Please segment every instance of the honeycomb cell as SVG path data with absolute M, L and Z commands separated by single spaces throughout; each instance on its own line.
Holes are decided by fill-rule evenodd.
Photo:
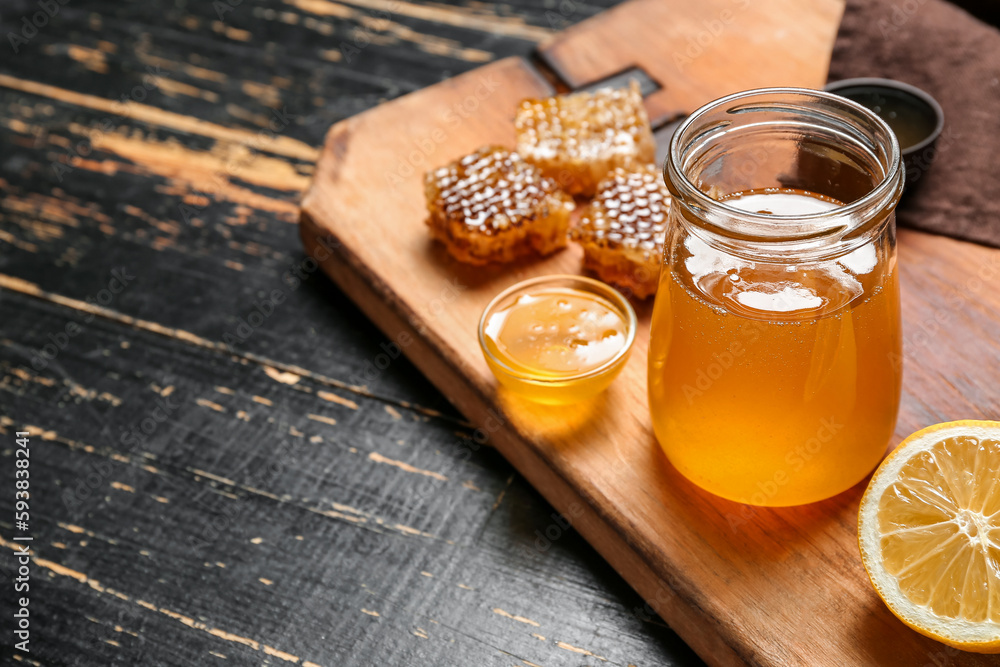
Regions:
M 632 80 L 628 88 L 619 89 L 605 88 L 592 93 L 586 92 L 540 99 L 527 99 L 522 102 L 516 116 L 517 152 L 527 160 L 539 166 L 546 175 L 555 179 L 564 190 L 574 195 L 593 196 L 598 183 L 617 167 L 630 168 L 655 161 L 655 144 L 638 84 Z
M 566 246 L 570 212 L 574 209 L 574 201 L 535 166 L 525 161 L 517 154 L 498 146 L 487 146 L 448 165 L 425 174 L 425 192 L 429 213 L 427 222 L 433 237 L 443 242 L 451 255 L 462 262 L 479 265 L 491 262 L 507 262 L 535 253 L 546 255 Z
M 583 212 L 579 225 L 571 231 L 572 238 L 584 247 L 584 268 L 595 273 L 603 281 L 628 289 L 638 298 L 645 298 L 656 292 L 670 203 L 670 195 L 657 168 L 651 164 L 629 170 L 618 168 L 598 186 L 595 198 Z

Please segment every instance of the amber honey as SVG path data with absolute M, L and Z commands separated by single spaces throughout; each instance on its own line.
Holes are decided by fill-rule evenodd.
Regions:
M 476 151 L 425 175 L 424 186 L 429 215 L 426 221 L 432 236 L 442 242 L 450 254 L 459 261 L 475 265 L 493 262 L 505 263 L 534 254 L 546 255 L 565 247 L 570 213 L 574 207 L 572 198 L 560 190 L 553 180 L 542 176 L 541 171 L 517 154 L 498 146 L 484 146 Z
M 606 88 L 541 99 L 527 99 L 522 102 L 515 117 L 515 128 L 517 135 L 517 153 L 538 166 L 549 177 L 556 180 L 563 190 L 574 195 L 592 196 L 598 184 L 616 168 L 632 169 L 641 165 L 654 162 L 656 146 L 638 83 L 631 81 L 629 86 L 620 89 Z
M 795 505 L 829 497 L 859 482 L 881 459 L 894 427 L 901 382 L 898 281 L 894 252 L 876 240 L 838 258 L 813 262 L 775 263 L 752 261 L 720 251 L 693 234 L 677 234 L 663 266 L 652 320 L 649 359 L 649 392 L 651 413 L 657 438 L 673 465 L 696 484 L 722 497 L 757 505 Z M 724 204 L 747 211 L 785 217 L 818 213 L 840 206 L 840 202 L 805 191 L 774 188 L 741 192 L 724 198 Z
M 564 404 L 585 400 L 605 389 L 624 365 L 634 334 L 634 314 L 627 302 L 610 288 L 594 281 L 579 277 L 549 277 L 538 280 L 527 281 L 502 294 L 487 309 L 480 324 L 480 340 L 487 363 L 501 384 L 510 390 L 533 401 L 554 404 Z
M 656 292 L 670 201 L 670 197 L 657 167 L 647 164 L 628 170 L 617 168 L 598 185 L 596 196 L 585 209 L 579 222 L 571 231 L 571 237 L 584 248 L 584 267 L 606 282 L 623 288 L 639 299 L 645 298 Z

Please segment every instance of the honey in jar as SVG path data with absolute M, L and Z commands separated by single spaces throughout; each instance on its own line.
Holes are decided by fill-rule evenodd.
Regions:
M 822 123 L 823 113 L 842 126 L 844 110 L 822 93 L 784 90 L 743 93 L 715 103 L 751 110 L 710 140 L 696 119 L 675 136 L 667 166 L 667 182 L 673 196 L 666 247 L 652 319 L 648 374 L 650 409 L 657 439 L 673 465 L 688 479 L 716 495 L 748 504 L 779 506 L 807 503 L 835 495 L 862 480 L 883 456 L 894 429 L 901 388 L 901 340 L 898 278 L 892 210 L 902 189 L 898 147 L 888 128 L 866 123 L 871 150 L 837 143 L 833 135 L 789 117 L 808 106 L 810 122 Z M 735 101 L 743 94 L 757 99 Z

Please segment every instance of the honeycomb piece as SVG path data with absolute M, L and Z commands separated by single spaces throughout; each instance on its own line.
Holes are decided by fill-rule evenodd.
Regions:
M 529 99 L 522 102 L 516 116 L 517 152 L 527 160 L 539 166 L 547 176 L 555 179 L 565 191 L 575 195 L 592 196 L 598 183 L 617 167 L 630 168 L 655 161 L 655 144 L 638 84 L 634 80 L 628 89 L 605 88 L 592 93 L 586 92 L 540 99 Z
M 533 253 L 548 254 L 566 246 L 570 212 L 575 208 L 572 198 L 558 188 L 554 181 L 543 176 L 540 170 L 516 154 L 498 146 L 488 146 L 425 175 L 425 192 L 430 215 L 427 220 L 432 236 L 444 243 L 451 255 L 462 262 L 479 265 L 491 262 L 508 262 Z
M 626 288 L 639 298 L 645 298 L 656 292 L 670 203 L 670 195 L 657 168 L 652 165 L 644 165 L 632 170 L 618 168 L 607 178 L 599 184 L 595 198 L 583 212 L 579 225 L 571 231 L 572 238 L 584 247 L 584 268 L 595 273 L 601 280 Z

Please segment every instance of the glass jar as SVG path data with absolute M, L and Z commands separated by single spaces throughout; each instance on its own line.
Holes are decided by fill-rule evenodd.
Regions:
M 871 111 L 836 95 L 805 89 L 759 89 L 730 95 L 698 109 L 674 132 L 663 173 L 673 198 L 658 289 L 652 317 L 648 372 L 649 400 L 656 437 L 670 461 L 688 480 L 717 495 L 752 505 L 785 506 L 817 501 L 844 491 L 864 478 L 882 458 L 894 430 L 901 390 L 901 331 L 894 212 L 904 181 L 898 144 L 889 127 Z

